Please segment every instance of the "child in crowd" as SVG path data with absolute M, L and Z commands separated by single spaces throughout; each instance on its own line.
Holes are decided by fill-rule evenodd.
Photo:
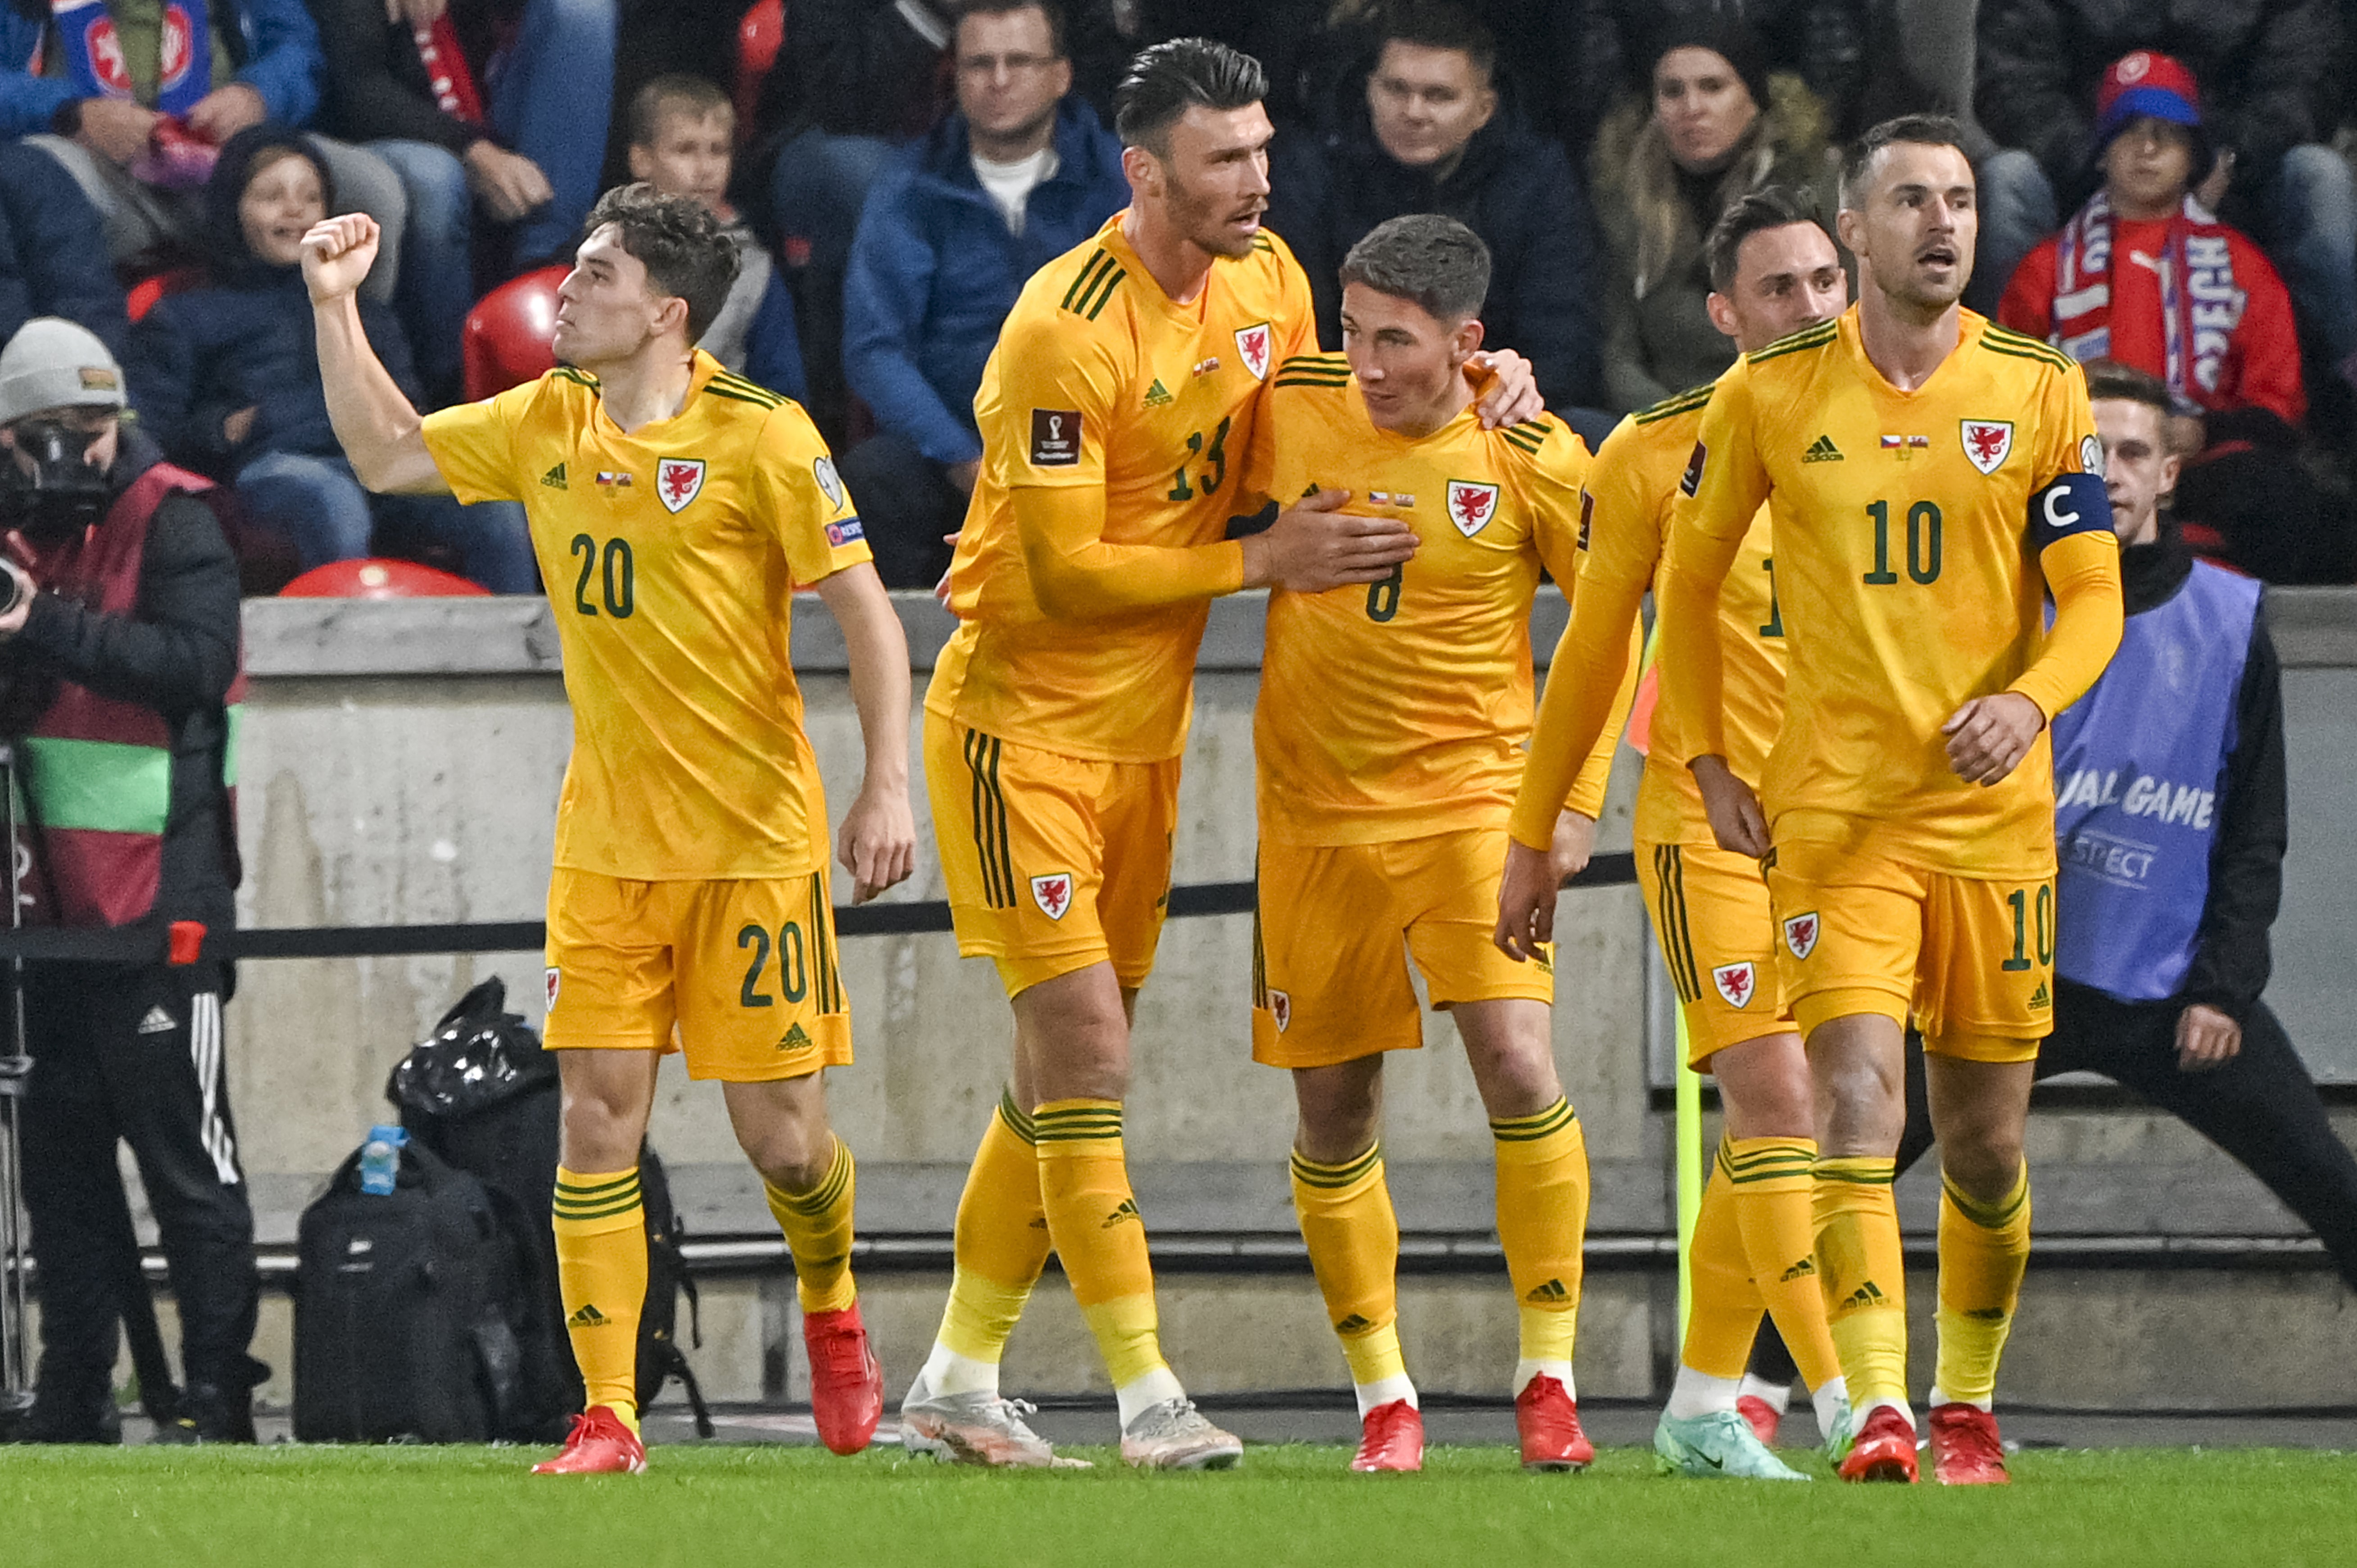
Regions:
M 633 178 L 647 182 L 662 195 L 693 198 L 724 220 L 739 252 L 740 271 L 725 305 L 698 344 L 733 372 L 801 402 L 808 395 L 792 303 L 772 257 L 725 199 L 732 166 L 735 113 L 727 95 L 705 79 L 677 73 L 659 76 L 640 88 L 630 102 L 629 164 Z
M 2053 342 L 2080 361 L 2108 358 L 2162 379 L 2181 406 L 2214 413 L 2257 407 L 2297 427 L 2307 413 L 2299 349 L 2289 295 L 2274 267 L 2253 240 L 2218 220 L 2194 191 L 2213 163 L 2191 72 L 2169 56 L 2140 49 L 2107 69 L 2097 98 L 2096 144 L 2104 183 L 2080 211 L 2023 260 L 2006 289 L 1997 315 L 2002 326 Z
M 241 132 L 225 145 L 206 188 L 206 224 L 213 262 L 206 286 L 164 296 L 131 331 L 125 367 L 134 409 L 173 461 L 232 481 L 239 499 L 257 519 L 286 533 L 305 568 L 370 554 L 374 524 L 390 519 L 459 550 L 468 576 L 496 593 L 532 593 L 539 585 L 521 506 L 508 502 L 463 508 L 450 496 L 370 496 L 360 484 L 330 426 L 317 356 L 312 308 L 299 268 L 303 234 L 336 209 L 332 181 L 316 149 L 303 134 L 267 123 Z M 396 381 L 414 403 L 421 395 L 407 343 L 388 306 L 362 299 L 362 317 Z

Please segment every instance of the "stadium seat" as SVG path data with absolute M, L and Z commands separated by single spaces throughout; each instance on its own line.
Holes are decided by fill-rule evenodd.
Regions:
M 131 287 L 125 295 L 125 315 L 130 323 L 139 323 L 162 297 L 199 286 L 204 280 L 203 268 L 179 267 L 148 275 Z
M 785 24 L 783 0 L 757 0 L 742 16 L 738 26 L 734 99 L 737 138 L 740 145 L 749 142 L 755 131 L 755 113 L 764 79 L 774 65 L 783 44 Z
M 557 287 L 570 268 L 555 265 L 527 273 L 488 293 L 469 312 L 463 326 L 462 343 L 465 395 L 478 401 L 537 377 L 555 364 L 552 347 Z
M 489 596 L 488 590 L 468 579 L 417 563 L 395 559 L 360 558 L 327 564 L 301 575 L 280 589 L 278 596 L 381 599 L 455 596 Z

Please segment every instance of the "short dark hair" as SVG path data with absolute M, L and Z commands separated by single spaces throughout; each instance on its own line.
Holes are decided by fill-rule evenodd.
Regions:
M 952 54 L 956 32 L 964 19 L 973 16 L 1010 15 L 1027 10 L 1038 10 L 1041 15 L 1049 29 L 1052 55 L 1060 60 L 1066 54 L 1065 18 L 1062 7 L 1056 0 L 958 0 L 951 6 Z
M 1877 154 L 1888 147 L 1900 144 L 1951 147 L 1964 152 L 1964 130 L 1957 120 L 1941 113 L 1910 113 L 1884 121 L 1867 129 L 1857 141 L 1845 163 L 1840 178 L 1840 204 L 1846 210 L 1859 209 L 1862 188 Z
M 1464 53 L 1485 81 L 1494 76 L 1497 50 L 1494 34 L 1470 10 L 1449 0 L 1403 0 L 1385 10 L 1379 33 L 1379 46 L 1397 42 Z
M 2152 407 L 2165 422 L 2177 412 L 2175 402 L 2167 385 L 2159 379 L 2140 369 L 2109 359 L 2100 359 L 2086 362 L 2084 367 L 2090 401 L 2108 399 L 2135 402 Z
M 1755 233 L 1803 222 L 1824 228 L 1813 196 L 1796 187 L 1770 185 L 1746 194 L 1725 209 L 1706 240 L 1708 272 L 1713 290 L 1727 294 L 1734 285 L 1742 244 Z
M 618 230 L 619 248 L 643 263 L 653 289 L 683 300 L 687 306 L 687 340 L 692 344 L 699 340 L 722 309 L 740 268 L 738 250 L 716 214 L 694 198 L 662 196 L 651 184 L 637 182 L 610 189 L 599 198 L 584 224 L 584 238 L 610 224 Z
M 1383 220 L 1351 247 L 1340 268 L 1342 285 L 1358 283 L 1386 295 L 1410 300 L 1438 320 L 1459 321 L 1478 316 L 1485 302 L 1492 268 L 1490 250 L 1477 233 L 1456 219 L 1437 214 L 1408 214 Z
M 677 112 L 703 118 L 717 113 L 734 118 L 734 105 L 728 95 L 708 79 L 686 73 L 674 72 L 659 75 L 649 81 L 634 93 L 628 107 L 627 121 L 630 146 L 651 148 L 655 145 L 665 114 Z
M 1180 38 L 1155 45 L 1137 54 L 1114 94 L 1116 131 L 1125 145 L 1145 147 L 1159 155 L 1167 151 L 1167 133 L 1190 106 L 1199 105 L 1216 111 L 1238 110 L 1264 101 L 1267 94 L 1267 77 L 1259 60 L 1220 42 L 1201 38 Z

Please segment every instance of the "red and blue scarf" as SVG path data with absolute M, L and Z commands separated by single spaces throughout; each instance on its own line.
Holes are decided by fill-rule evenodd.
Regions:
M 51 0 L 51 13 L 68 72 L 84 95 L 132 99 L 136 93 L 114 22 L 102 0 Z M 167 0 L 163 12 L 155 109 L 180 119 L 211 91 L 211 46 L 207 0 Z

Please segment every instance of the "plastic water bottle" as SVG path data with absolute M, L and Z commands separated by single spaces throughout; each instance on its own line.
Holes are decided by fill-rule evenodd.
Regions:
M 389 1196 L 395 1190 L 399 1163 L 399 1151 L 407 1143 L 406 1130 L 397 1125 L 376 1124 L 371 1126 L 361 1152 L 361 1189 L 366 1195 Z

